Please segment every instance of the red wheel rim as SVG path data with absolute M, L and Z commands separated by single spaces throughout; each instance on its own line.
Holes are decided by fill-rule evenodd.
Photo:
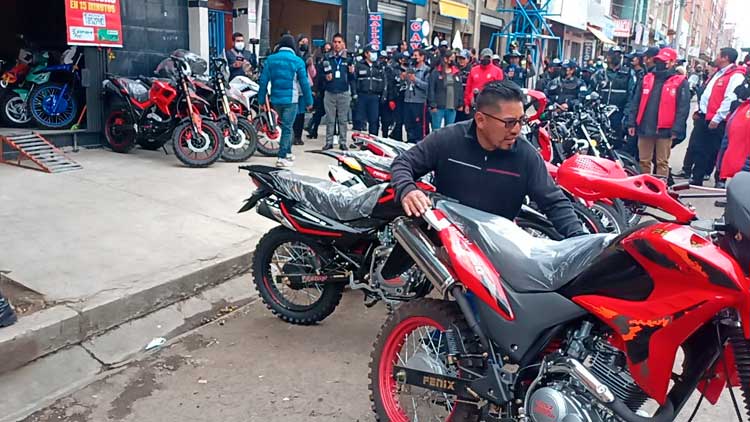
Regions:
M 116 126 L 124 126 L 126 121 L 127 121 L 125 112 L 121 110 L 116 110 L 111 113 L 106 122 L 105 127 L 107 138 L 107 140 L 112 147 L 118 148 L 126 146 L 131 143 L 135 135 L 134 133 L 129 137 L 126 136 L 122 137 L 115 137 L 112 130 Z
M 378 370 L 378 386 L 383 407 L 390 422 L 409 422 L 411 421 L 407 415 L 406 411 L 401 408 L 397 395 L 397 388 L 396 381 L 393 376 L 393 371 L 395 364 L 399 359 L 398 355 L 408 336 L 417 329 L 423 327 L 432 327 L 444 332 L 443 326 L 430 317 L 414 317 L 410 317 L 402 321 L 389 333 L 382 352 Z M 446 422 L 450 422 L 455 411 L 455 405 L 450 415 L 446 418 Z
M 202 131 L 209 135 L 209 140 L 204 142 L 211 142 L 214 144 L 209 146 L 205 151 L 197 152 L 193 150 L 189 147 L 188 142 L 193 138 L 192 127 L 189 125 L 185 125 L 179 135 L 179 147 L 186 156 L 193 157 L 197 160 L 201 153 L 205 159 L 209 158 L 216 154 L 219 147 L 219 143 L 224 141 L 218 133 L 212 133 L 220 141 L 214 143 L 209 132 L 213 130 L 207 126 L 203 126 Z

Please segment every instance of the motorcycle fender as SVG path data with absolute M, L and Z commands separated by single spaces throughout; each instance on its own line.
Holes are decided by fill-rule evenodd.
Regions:
M 244 204 L 238 212 L 238 213 L 242 213 L 247 211 L 255 207 L 255 206 L 260 200 L 270 196 L 272 192 L 264 188 L 260 188 L 253 192 L 250 198 L 246 199 Z
M 27 89 L 23 89 L 18 88 L 11 90 L 18 95 L 25 101 L 26 101 L 30 93 L 31 92 Z

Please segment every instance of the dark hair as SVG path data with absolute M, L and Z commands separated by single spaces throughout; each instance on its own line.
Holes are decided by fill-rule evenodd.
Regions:
M 455 53 L 451 50 L 447 50 L 441 53 L 441 55 L 442 59 L 453 57 Z
M 727 57 L 731 64 L 732 63 L 736 63 L 737 59 L 739 55 L 736 49 L 729 47 L 725 47 L 720 50 L 720 57 Z
M 343 41 L 345 41 L 345 40 L 344 36 L 340 33 L 337 33 L 333 35 L 332 40 L 336 40 L 334 39 L 339 38 Z
M 309 41 L 309 37 L 303 33 L 299 33 L 297 37 L 297 43 L 298 43 L 303 39 L 307 38 Z
M 507 80 L 503 80 L 501 81 L 495 81 L 487 84 L 477 96 L 476 101 L 477 110 L 482 111 L 490 108 L 497 110 L 499 102 L 512 102 L 514 101 L 523 102 L 523 93 L 520 87 L 514 82 Z
M 421 57 L 425 57 L 426 55 L 425 51 L 422 49 L 415 49 L 414 52 L 415 53 L 419 54 Z
M 472 55 L 476 55 L 477 52 L 475 48 L 471 48 L 470 51 Z
M 278 47 L 280 48 L 285 47 L 289 48 L 295 51 L 296 53 L 296 43 L 294 37 L 290 34 L 287 34 L 283 35 L 278 43 Z
M 239 37 L 243 37 L 244 39 L 244 35 L 243 34 L 239 32 L 235 32 L 234 34 L 233 32 L 232 39 L 233 41 L 237 39 Z

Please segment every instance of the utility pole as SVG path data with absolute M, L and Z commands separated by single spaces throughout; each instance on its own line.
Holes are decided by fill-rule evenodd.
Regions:
M 678 56 L 679 54 L 680 43 L 682 28 L 683 14 L 686 4 L 686 0 L 676 0 L 679 1 L 678 18 L 675 39 L 674 37 L 673 44 L 673 48 L 678 51 Z

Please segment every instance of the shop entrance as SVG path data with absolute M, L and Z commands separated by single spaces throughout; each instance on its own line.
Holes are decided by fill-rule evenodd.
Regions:
M 39 1 L 7 0 L 3 3 L 3 12 L 0 16 L 0 58 L 4 63 L 0 72 L 3 82 L 0 88 L 0 135 L 25 130 L 67 130 L 74 126 L 83 128 L 89 126 L 83 110 L 87 104 L 87 94 L 85 86 L 91 82 L 90 69 L 86 69 L 87 57 L 90 62 L 97 62 L 97 53 L 88 48 L 78 47 L 73 52 L 67 44 L 67 33 L 65 15 L 65 2 L 50 0 Z M 49 67 L 59 65 L 56 69 L 45 72 L 34 72 Z
M 270 42 L 273 46 L 280 38 L 283 33 L 290 33 L 296 37 L 300 34 L 304 34 L 313 39 L 331 41 L 334 34 L 340 31 L 341 1 L 332 0 L 324 2 L 319 2 L 304 0 L 275 0 L 270 2 Z

